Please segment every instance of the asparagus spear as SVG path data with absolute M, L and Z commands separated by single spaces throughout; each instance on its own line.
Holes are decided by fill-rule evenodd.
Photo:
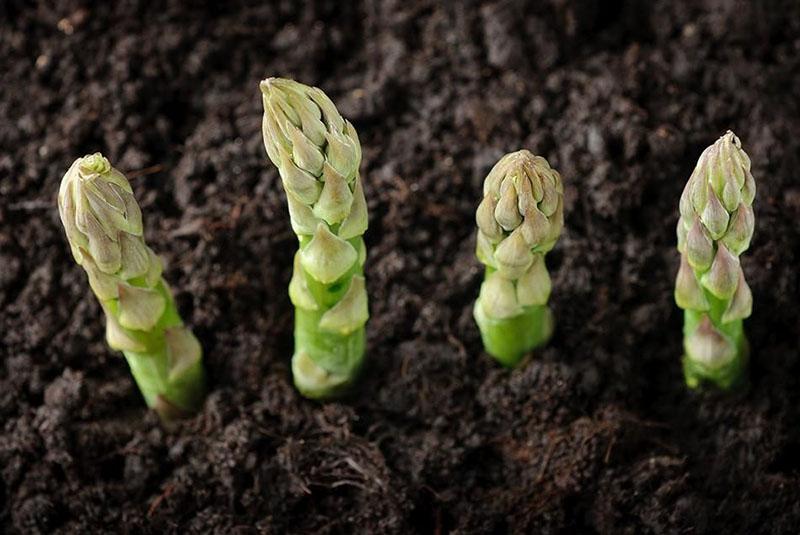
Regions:
M 306 397 L 318 399 L 339 396 L 354 380 L 363 362 L 368 305 L 363 272 L 366 250 L 362 236 L 368 227 L 367 208 L 359 174 L 361 150 L 355 128 L 341 116 L 332 102 L 321 90 L 288 79 L 270 78 L 261 82 L 264 109 L 263 136 L 268 156 L 279 171 L 287 198 L 291 225 L 299 240 L 299 249 L 294 258 L 294 271 L 289 287 L 290 298 L 295 307 L 295 349 L 292 361 L 292 369 L 296 388 Z
M 743 327 L 743 319 L 750 316 L 752 309 L 752 294 L 740 265 L 739 257 L 749 246 L 754 229 L 754 215 L 752 207 L 755 195 L 755 182 L 750 171 L 750 159 L 742 149 L 739 137 L 729 131 L 704 151 L 683 191 L 680 201 L 680 217 L 677 228 L 678 246 L 681 258 L 675 289 L 675 301 L 684 311 L 684 345 L 683 368 L 687 386 L 694 388 L 705 380 L 727 390 L 744 380 L 749 350 Z
M 563 225 L 563 189 L 559 173 L 550 167 L 545 159 L 526 150 L 522 150 L 506 155 L 498 161 L 485 179 L 483 190 L 484 197 L 477 210 L 476 218 L 478 229 L 476 257 L 486 266 L 485 278 L 474 308 L 474 316 L 481 332 L 485 350 L 505 366 L 515 366 L 529 350 L 546 342 L 552 334 L 553 318 L 547 303 L 551 290 L 551 281 L 545 265 L 545 254 L 552 249 L 560 235 Z
M 154 409 L 165 422 L 189 414 L 198 409 L 204 398 L 205 383 L 200 344 L 190 330 L 183 325 L 170 291 L 162 277 L 162 262 L 144 242 L 141 212 L 127 178 L 112 166 L 99 152 L 76 160 L 62 179 L 58 197 L 59 212 L 74 259 L 85 269 L 91 288 L 100 302 L 106 317 L 106 340 L 112 348 L 123 352 L 148 406 Z

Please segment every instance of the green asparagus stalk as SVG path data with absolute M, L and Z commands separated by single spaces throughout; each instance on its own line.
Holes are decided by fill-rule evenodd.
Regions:
M 486 351 L 505 366 L 513 367 L 518 364 L 526 353 L 547 341 L 553 332 L 553 317 L 547 303 L 551 290 L 551 280 L 545 264 L 545 254 L 553 248 L 563 228 L 563 187 L 559 173 L 550 167 L 545 159 L 526 150 L 522 150 L 506 155 L 497 162 L 486 178 L 483 187 L 483 198 L 476 212 L 478 230 L 476 254 L 479 260 L 486 266 L 485 275 L 474 309 L 474 316 L 480 330 Z
M 287 198 L 291 225 L 299 240 L 299 249 L 295 255 L 293 276 L 289 285 L 289 296 L 295 308 L 295 348 L 291 364 L 295 385 L 306 398 L 321 399 L 341 395 L 357 376 L 363 362 L 368 305 L 363 272 L 366 250 L 362 236 L 368 227 L 367 207 L 359 174 L 361 147 L 354 127 L 340 115 L 333 103 L 321 90 L 288 79 L 270 78 L 261 82 L 264 109 L 263 134 L 267 155 L 279 171 Z
M 725 390 L 738 385 L 745 379 L 749 348 L 743 329 L 743 319 L 750 316 L 752 309 L 752 294 L 740 265 L 739 257 L 749 246 L 754 229 L 754 215 L 752 207 L 755 195 L 755 182 L 750 171 L 751 163 L 737 136 L 729 131 L 704 151 L 683 191 L 680 201 L 680 217 L 677 228 L 678 246 L 681 258 L 675 289 L 675 301 L 684 311 L 684 346 L 683 367 L 686 384 L 693 389 L 705 380 Z
M 58 197 L 59 211 L 74 259 L 87 273 L 90 286 L 101 304 L 106 316 L 106 340 L 112 348 L 123 352 L 148 406 L 156 411 L 163 420 L 167 421 L 190 414 L 198 409 L 204 398 L 205 382 L 200 344 L 190 330 L 185 327 L 177 311 L 171 292 L 162 277 L 162 262 L 144 242 L 141 212 L 127 178 L 112 166 L 99 152 L 76 160 L 62 179 Z

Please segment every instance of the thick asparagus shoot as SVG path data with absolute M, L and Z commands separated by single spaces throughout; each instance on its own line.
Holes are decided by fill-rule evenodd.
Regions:
M 144 242 L 141 212 L 127 178 L 112 166 L 99 152 L 76 160 L 62 179 L 58 197 L 59 212 L 74 259 L 87 273 L 90 286 L 101 304 L 106 316 L 106 340 L 112 348 L 123 352 L 148 406 L 153 409 L 166 421 L 189 414 L 198 409 L 204 398 L 205 382 L 200 344 L 190 330 L 185 327 L 176 309 L 172 295 L 162 276 L 162 262 Z
M 478 230 L 476 255 L 486 265 L 485 278 L 474 308 L 474 316 L 480 330 L 486 351 L 505 366 L 516 366 L 526 353 L 547 341 L 553 332 L 553 317 L 547 303 L 551 290 L 551 280 L 545 264 L 545 254 L 553 248 L 563 228 L 563 187 L 559 173 L 550 167 L 545 159 L 526 150 L 522 150 L 506 155 L 497 162 L 486 178 L 483 187 L 483 198 L 476 212 Z
M 756 191 L 749 156 L 742 150 L 739 138 L 729 131 L 704 151 L 683 191 L 680 201 L 680 217 L 677 228 L 678 246 L 681 258 L 675 289 L 675 301 L 684 311 L 684 346 L 683 367 L 686 384 L 693 389 L 706 381 L 726 390 L 744 381 L 749 349 L 743 329 L 743 319 L 750 316 L 752 309 L 752 294 L 740 265 L 739 257 L 749 246 L 754 229 L 754 215 L 752 207 Z
M 362 237 L 368 226 L 367 207 L 359 174 L 361 147 L 354 127 L 340 115 L 333 103 L 321 90 L 288 79 L 270 78 L 261 82 L 264 109 L 263 136 L 268 157 L 278 169 L 287 198 L 291 225 L 299 240 L 299 249 L 295 256 L 293 276 L 289 285 L 289 296 L 295 308 L 295 349 L 291 364 L 295 385 L 304 396 L 316 399 L 333 397 L 344 392 L 356 377 L 363 361 L 368 307 L 363 268 L 367 250 Z

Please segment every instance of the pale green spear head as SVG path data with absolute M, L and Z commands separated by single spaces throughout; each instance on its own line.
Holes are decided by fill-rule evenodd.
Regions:
M 160 260 L 144 243 L 143 236 L 142 215 L 129 183 L 123 174 L 112 167 L 106 158 L 98 152 L 76 160 L 62 179 L 58 197 L 60 215 L 75 261 L 87 271 L 92 288 L 101 300 L 119 298 L 119 282 L 142 277 L 147 281 L 147 286 L 153 286 L 160 277 L 162 268 Z
M 278 169 L 287 194 L 292 225 L 297 235 L 314 235 L 322 220 L 335 231 L 338 237 L 345 240 L 363 234 L 367 227 L 367 210 L 360 181 L 356 180 L 361 159 L 361 147 L 354 127 L 340 115 L 333 103 L 320 89 L 282 78 L 270 78 L 260 82 L 265 112 L 263 116 L 263 137 L 268 156 Z
M 752 295 L 744 277 L 738 256 L 748 248 L 754 231 L 754 216 L 752 205 L 755 195 L 755 182 L 750 171 L 751 163 L 737 136 L 729 131 L 703 152 L 682 194 L 680 202 L 680 218 L 677 229 L 678 249 L 683 255 L 676 283 L 675 299 L 681 308 L 704 311 L 711 307 L 703 292 L 703 288 L 720 300 L 730 301 L 722 320 L 728 322 L 750 316 L 752 306 Z
M 488 277 L 481 290 L 481 303 L 487 315 L 497 318 L 507 318 L 520 314 L 523 306 L 542 305 L 546 303 L 550 293 L 551 283 L 543 260 L 544 254 L 551 250 L 559 237 L 563 226 L 563 186 L 559 173 L 550 167 L 545 159 L 525 149 L 506 155 L 497 162 L 485 180 L 483 190 L 484 196 L 476 212 L 476 221 L 478 226 L 477 255 L 480 261 L 496 271 Z

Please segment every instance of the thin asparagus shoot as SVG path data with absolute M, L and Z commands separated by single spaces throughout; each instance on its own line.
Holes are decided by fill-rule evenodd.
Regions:
M 193 334 L 183 323 L 178 313 L 170 290 L 162 276 L 162 262 L 143 240 L 142 216 L 128 180 L 98 152 L 77 159 L 62 178 L 58 198 L 59 212 L 74 259 L 87 272 L 89 284 L 105 312 L 107 342 L 112 348 L 123 352 L 146 403 L 165 421 L 188 415 L 197 410 L 204 399 L 205 385 L 201 346 Z
M 270 78 L 260 83 L 264 107 L 263 135 L 267 156 L 278 169 L 287 198 L 291 225 L 299 241 L 299 249 L 294 258 L 293 276 L 289 285 L 289 296 L 295 308 L 295 348 L 291 363 L 295 385 L 302 394 L 313 399 L 325 399 L 342 395 L 355 379 L 362 365 L 365 347 L 365 325 L 368 319 L 368 306 L 363 269 L 366 253 L 363 235 L 368 226 L 367 207 L 359 173 L 361 148 L 354 126 L 340 115 L 333 103 L 320 89 L 286 79 Z
M 485 276 L 474 309 L 474 316 L 480 330 L 486 351 L 506 367 L 516 366 L 529 351 L 547 341 L 553 332 L 553 316 L 547 304 L 551 290 L 551 280 L 545 264 L 545 254 L 554 247 L 563 227 L 563 187 L 559 173 L 550 167 L 545 159 L 526 150 L 522 150 L 506 155 L 497 162 L 486 178 L 483 187 L 483 199 L 477 208 L 476 219 L 478 229 L 476 255 L 486 267 Z
M 706 381 L 722 389 L 730 389 L 745 381 L 749 349 L 742 321 L 752 314 L 752 294 L 744 276 L 739 257 L 749 246 L 754 230 L 754 213 L 752 207 L 756 190 L 749 157 L 742 149 L 740 140 L 733 132 L 729 131 L 703 152 L 683 191 L 680 201 L 680 217 L 677 228 L 678 248 L 681 258 L 675 286 L 675 301 L 684 311 L 684 345 L 683 367 L 686 384 L 694 389 Z

